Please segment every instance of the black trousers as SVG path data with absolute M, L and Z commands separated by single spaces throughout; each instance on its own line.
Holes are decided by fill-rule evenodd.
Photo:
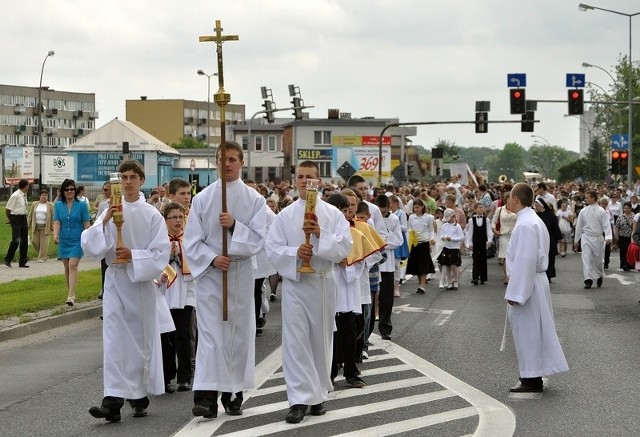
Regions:
M 474 247 L 472 257 L 473 262 L 472 275 L 472 280 L 479 280 L 483 282 L 487 282 L 487 253 L 486 249 L 482 246 L 477 247 L 474 243 Z
M 194 404 L 203 406 L 211 409 L 217 412 L 217 405 L 218 391 L 202 390 L 195 390 L 194 393 Z M 221 401 L 225 403 L 229 402 L 231 397 L 231 392 L 223 392 L 221 396 Z M 243 394 L 241 390 L 239 393 L 235 393 L 236 397 L 236 402 L 241 404 L 243 400 Z
M 356 352 L 356 327 L 355 314 L 352 312 L 344 312 L 340 313 L 336 313 L 335 319 L 336 325 L 336 330 L 334 334 L 333 354 L 331 372 L 331 379 L 335 378 L 338 373 L 338 363 L 344 363 L 343 372 L 345 378 L 358 376 L 356 374 L 355 354 Z
M 604 267 L 608 269 L 609 268 L 610 258 L 611 248 L 611 244 L 609 243 L 607 244 L 605 244 L 604 261 Z
M 394 300 L 394 272 L 380 272 L 381 276 L 380 290 L 378 299 L 379 309 L 378 311 L 379 317 L 378 329 L 381 335 L 390 335 L 392 331 L 391 317 Z
M 28 260 L 28 228 L 26 215 L 9 215 L 12 232 L 12 237 L 5 259 L 6 262 L 12 262 L 16 252 L 19 246 L 19 265 L 25 265 Z
M 364 311 L 360 314 L 355 314 L 355 320 L 356 338 L 355 347 L 356 345 L 355 351 L 356 363 L 362 362 L 362 352 L 364 348 L 364 342 L 365 338 L 364 331 Z
M 106 407 L 113 411 L 119 411 L 122 407 L 124 403 L 124 399 L 119 397 L 108 396 L 104 397 L 101 405 Z M 145 397 L 140 399 L 128 400 L 132 408 L 138 406 L 146 409 L 149 405 L 149 398 Z
M 620 268 L 625 269 L 633 269 L 636 267 L 627 264 L 626 257 L 627 251 L 631 241 L 631 237 L 627 237 L 619 236 L 618 240 L 618 244 L 620 260 Z
M 106 271 L 108 267 L 105 258 L 101 259 L 101 290 L 103 294 L 104 292 L 104 286 Z
M 170 310 L 176 329 L 175 331 L 161 334 L 161 338 L 163 362 L 164 381 L 167 385 L 175 376 L 178 383 L 191 383 L 191 367 L 192 343 L 191 334 L 191 322 L 193 306 L 186 306 L 182 309 L 172 309 Z
M 256 278 L 254 284 L 254 301 L 255 317 L 256 323 L 260 316 L 260 312 L 262 304 L 262 287 L 265 278 Z

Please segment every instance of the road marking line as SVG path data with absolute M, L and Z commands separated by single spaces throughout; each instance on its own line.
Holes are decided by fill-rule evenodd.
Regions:
M 444 396 L 444 398 L 459 396 L 471 404 L 479 416 L 479 423 L 474 435 L 479 436 L 512 436 L 515 431 L 515 417 L 512 411 L 503 404 L 451 375 L 427 361 L 391 342 L 381 342 L 379 346 L 371 346 L 370 350 L 384 350 L 404 362 L 424 375 L 430 380 L 439 384 L 447 389 L 439 392 L 431 392 L 423 396 Z M 210 437 L 229 419 L 224 416 L 214 420 L 194 418 L 174 435 L 180 437 Z M 278 348 L 256 367 L 256 387 L 260 387 L 281 367 L 282 361 L 281 348 Z M 310 425 L 349 418 L 366 413 L 372 404 L 331 411 L 325 416 L 314 417 Z M 378 389 L 384 389 L 386 384 L 391 384 L 395 387 L 400 388 L 401 380 L 388 383 L 369 385 L 362 389 L 339 390 L 329 393 L 329 399 L 340 399 L 373 393 Z M 268 432 L 288 431 L 304 425 L 310 421 L 306 419 L 300 424 L 291 426 L 283 421 L 276 424 L 237 432 L 235 435 L 262 435 Z M 373 412 L 391 408 L 392 402 L 374 404 Z M 392 400 L 398 404 L 397 408 L 409 404 L 408 398 Z M 245 400 L 261 392 L 259 389 L 247 390 Z M 270 406 L 266 405 L 245 410 L 248 416 L 251 412 Z M 277 403 L 279 409 L 286 411 L 289 402 Z M 372 334 L 372 340 L 377 341 L 382 340 L 376 334 Z M 370 375 L 376 368 L 365 371 Z M 426 402 L 426 399 L 415 402 Z
M 418 386 L 433 383 L 431 379 L 425 376 L 418 377 L 383 383 L 368 385 L 360 389 L 348 389 L 333 391 L 328 394 L 328 401 L 341 399 L 354 398 L 358 396 L 363 396 L 392 390 Z M 277 411 L 285 411 L 290 407 L 287 400 L 282 402 L 267 404 L 246 409 L 243 410 L 243 416 L 228 417 L 227 421 L 238 420 L 243 417 L 271 413 Z
M 432 379 L 439 384 L 455 393 L 478 409 L 479 417 L 479 425 L 475 432 L 475 436 L 512 436 L 515 431 L 516 420 L 512 411 L 505 405 L 477 389 L 465 383 L 457 378 L 407 350 L 389 341 L 386 350 L 414 368 Z
M 423 416 L 417 418 L 394 422 L 379 426 L 362 429 L 355 431 L 336 435 L 335 437 L 357 437 L 371 433 L 371 435 L 380 436 L 395 435 L 401 433 L 428 427 L 433 425 L 474 416 L 479 413 L 473 406 L 460 409 L 447 411 L 441 413 Z
M 410 370 L 414 370 L 410 365 L 406 364 L 399 364 L 399 365 L 369 369 L 363 369 L 362 376 L 367 376 L 384 374 Z M 253 392 L 251 396 L 261 396 L 275 393 L 287 390 L 285 384 L 280 385 L 258 389 Z M 343 380 L 343 376 L 339 376 L 334 380 L 339 381 Z
M 316 425 L 346 419 L 350 419 L 364 415 L 419 404 L 436 401 L 456 396 L 456 394 L 446 390 L 432 392 L 379 402 L 335 410 L 330 410 L 326 415 L 314 417 L 311 420 L 307 415 L 301 423 L 293 425 L 282 421 L 252 428 L 251 435 L 264 435 L 281 432 L 296 430 L 303 427 Z M 242 430 L 222 435 L 233 437 L 247 436 L 247 430 Z

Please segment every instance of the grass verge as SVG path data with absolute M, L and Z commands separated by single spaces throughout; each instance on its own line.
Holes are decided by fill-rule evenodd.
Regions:
M 58 307 L 65 304 L 67 296 L 66 284 L 64 274 L 21 280 L 17 280 L 0 284 L 0 319 L 5 319 L 9 317 L 20 317 L 24 314 Z M 101 287 L 101 274 L 100 269 L 80 271 L 76 296 L 76 302 L 84 302 L 96 299 Z

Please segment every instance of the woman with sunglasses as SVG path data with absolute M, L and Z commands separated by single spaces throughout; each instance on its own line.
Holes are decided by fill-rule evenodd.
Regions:
M 73 306 L 75 302 L 75 296 L 78 278 L 78 266 L 83 253 L 81 246 L 81 235 L 84 229 L 88 228 L 90 224 L 90 217 L 87 204 L 78 199 L 74 179 L 65 179 L 60 187 L 61 197 L 54 203 L 54 241 L 58 246 L 58 258 L 62 260 L 64 266 L 68 295 L 66 305 Z

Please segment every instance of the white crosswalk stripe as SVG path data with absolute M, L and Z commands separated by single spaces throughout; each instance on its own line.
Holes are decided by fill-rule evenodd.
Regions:
M 206 420 L 196 417 L 180 431 L 175 436 L 202 436 L 221 435 L 230 436 L 267 435 L 298 430 L 302 433 L 317 433 L 320 425 L 323 435 L 342 435 L 346 436 L 365 435 L 379 436 L 421 430 L 428 434 L 428 427 L 445 424 L 458 425 L 463 432 L 481 436 L 511 436 L 515 429 L 515 418 L 507 407 L 408 351 L 391 342 L 384 341 L 374 335 L 371 340 L 377 345 L 370 348 L 370 359 L 358 365 L 367 384 L 363 389 L 347 388 L 342 376 L 335 379 L 335 390 L 329 394 L 326 404 L 327 414 L 322 416 L 306 416 L 301 423 L 293 425 L 283 421 L 289 409 L 281 366 L 281 350 L 275 351 L 256 368 L 256 390 L 246 392 L 242 416 L 226 416 L 220 407 L 218 419 Z M 390 419 L 383 423 L 372 423 L 363 419 L 361 428 L 354 430 L 354 419 L 361 417 L 375 417 L 383 412 Z

